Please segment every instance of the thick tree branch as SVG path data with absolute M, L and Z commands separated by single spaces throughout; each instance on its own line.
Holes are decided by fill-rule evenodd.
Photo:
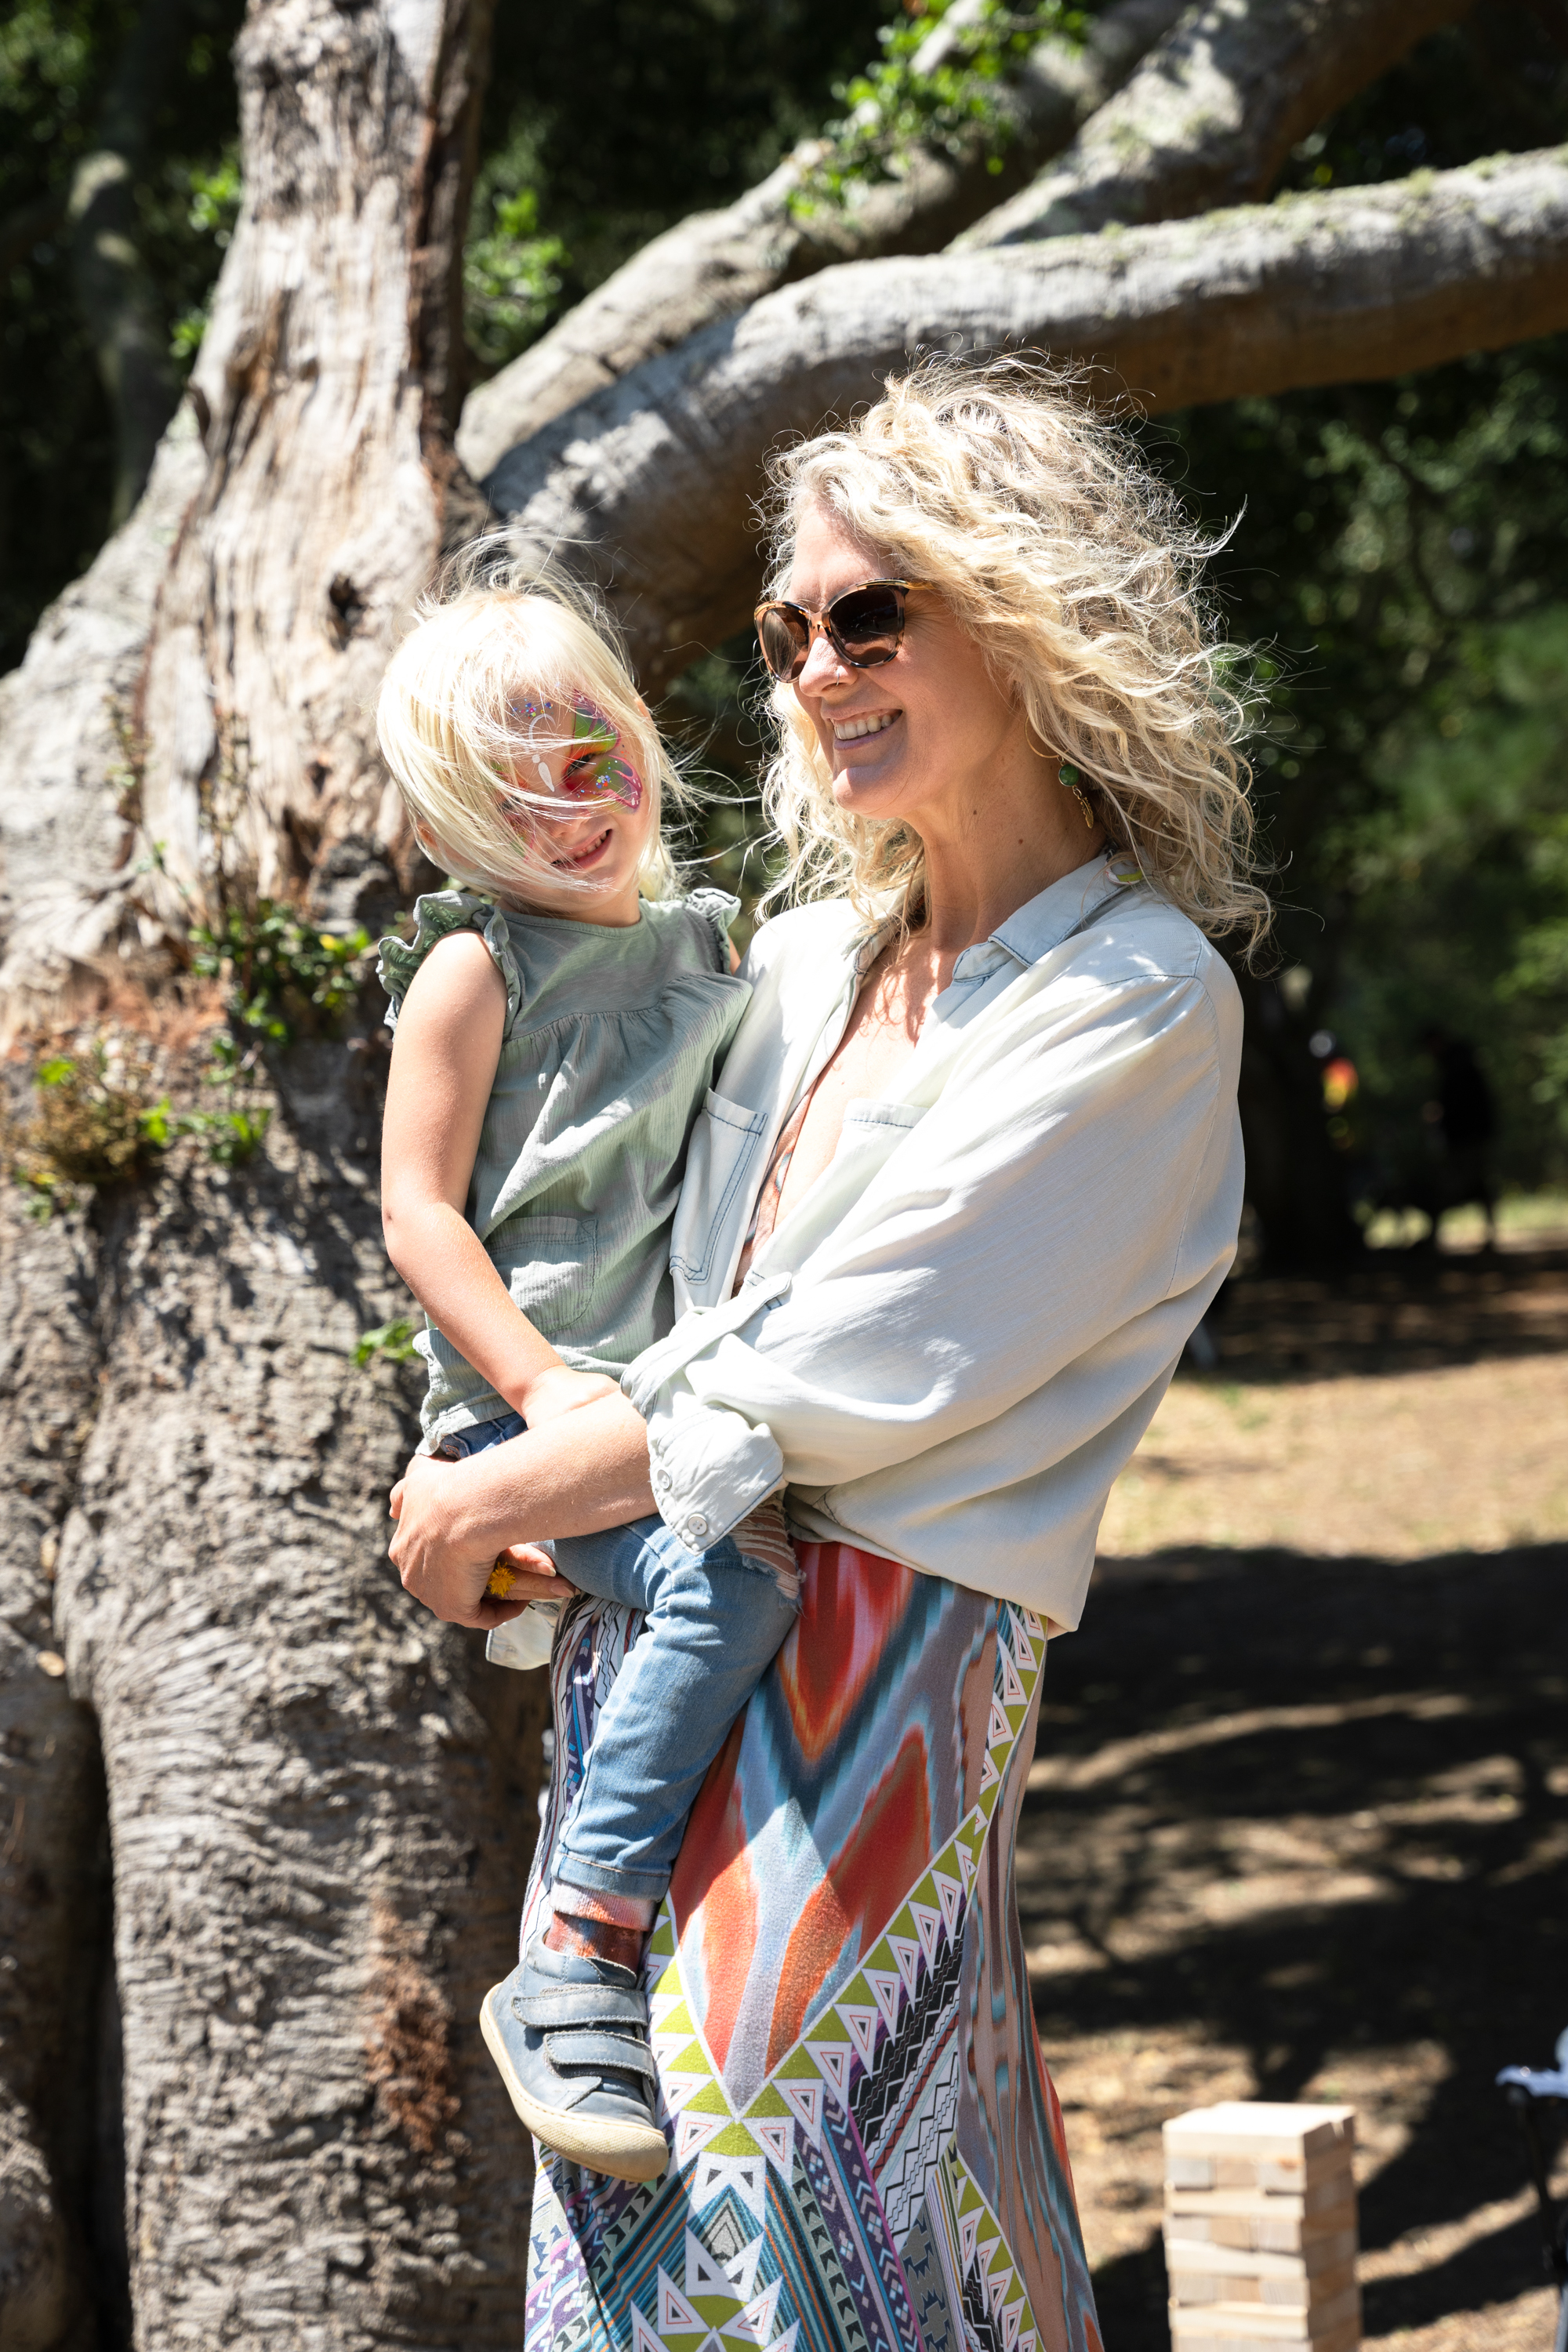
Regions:
M 830 152 L 823 141 L 804 142 L 769 177 L 727 208 L 692 216 L 646 247 L 517 360 L 468 396 L 458 434 L 458 453 L 476 478 L 559 415 L 715 320 L 733 317 L 764 294 L 837 262 L 939 247 L 1060 151 L 1180 16 L 1183 0 L 1120 0 L 1091 26 L 1082 47 L 1054 38 L 1039 43 L 1008 97 L 1012 133 L 1000 176 L 991 173 L 978 135 L 970 154 L 957 159 L 924 150 L 910 155 L 892 180 L 864 188 L 843 211 L 824 204 L 797 213 L 793 203 Z M 930 69 L 956 36 L 957 8 L 936 29 L 916 60 Z
M 542 551 L 577 543 L 614 591 L 647 678 L 664 679 L 742 623 L 758 584 L 752 509 L 761 453 L 782 434 L 812 430 L 826 412 L 847 412 L 919 350 L 1042 349 L 1113 370 L 1151 406 L 1173 407 L 1302 385 L 1392 375 L 1568 327 L 1568 148 L 1394 183 L 1206 215 L 1204 219 L 975 254 L 849 265 L 765 298 L 737 322 L 716 325 L 566 416 L 503 462 L 488 484 L 494 503 L 515 516 L 521 542 Z
M 1261 199 L 1268 193 L 1293 144 L 1346 99 L 1365 87 L 1428 34 L 1465 15 L 1474 0 L 1212 0 L 1192 8 L 1147 57 L 1119 94 L 1089 121 L 1061 161 L 962 235 L 964 247 L 994 246 L 1194 215 L 1211 207 Z
M 135 188 L 166 77 L 175 57 L 183 0 L 150 0 L 138 10 L 109 92 L 94 147 L 76 166 L 68 204 L 77 296 L 114 415 L 116 453 L 110 529 L 125 521 L 146 483 L 159 440 L 180 395 L 161 303 L 140 252 Z

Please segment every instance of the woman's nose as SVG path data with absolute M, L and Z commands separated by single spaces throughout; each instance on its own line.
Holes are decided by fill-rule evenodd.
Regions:
M 825 631 L 814 635 L 803 669 L 795 681 L 797 687 L 803 693 L 820 693 L 837 679 L 843 665 Z

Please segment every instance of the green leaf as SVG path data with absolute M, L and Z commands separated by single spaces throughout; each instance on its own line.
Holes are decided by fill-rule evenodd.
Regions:
M 415 1356 L 414 1326 L 407 1318 L 398 1318 L 363 1334 L 353 1353 L 356 1365 L 363 1367 L 375 1359 L 400 1364 Z

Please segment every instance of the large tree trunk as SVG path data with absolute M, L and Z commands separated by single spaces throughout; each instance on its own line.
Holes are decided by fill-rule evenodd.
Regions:
M 354 1341 L 397 1307 L 365 1175 L 374 1118 L 346 1097 L 341 1046 L 317 1044 L 289 1057 L 267 1166 L 225 1183 L 202 1165 L 103 1203 L 89 1231 L 100 1399 L 60 1535 L 54 1615 L 74 1698 L 98 1718 L 108 1786 L 118 1996 L 121 2021 L 129 2289 L 141 2346 L 514 2345 L 522 2307 L 528 2147 L 479 2042 L 476 2014 L 484 1986 L 509 1965 L 532 1832 L 527 1682 L 484 1667 L 470 1639 L 447 1633 L 405 1599 L 384 1559 L 386 1491 L 409 1449 L 409 1396 L 395 1372 L 355 1368 Z M 55 1986 L 67 2040 L 91 2021 L 90 1991 L 68 1949 Z M 36 1986 L 32 2018 L 52 2014 Z
M 100 2002 L 109 1906 L 101 1772 L 92 1717 L 66 1689 L 51 1613 L 58 1535 L 96 1411 L 100 1351 L 92 1322 L 96 1251 L 91 1238 L 58 1221 L 44 1230 L 21 1219 L 13 1199 L 0 1203 L 0 1388 L 13 1435 L 11 1497 L 0 1530 L 0 1916 L 5 1921 L 5 1964 L 0 1969 L 0 2343 L 60 2352 L 93 2352 L 100 2316 L 115 2317 L 115 2247 L 112 2148 L 98 2147 Z M 109 2197 L 95 2200 L 93 2186 L 108 2175 Z
M 1392 375 L 1568 325 L 1568 150 L 1553 150 L 1387 184 L 1219 213 L 1191 222 L 929 259 L 852 264 L 765 298 L 737 324 L 712 328 L 570 414 L 501 463 L 486 485 L 527 546 L 583 548 L 616 599 L 645 677 L 658 681 L 742 624 L 757 584 L 753 509 L 761 455 L 776 439 L 875 396 L 882 379 L 919 352 L 1035 348 L 1097 362 L 1150 407 L 1176 407 L 1301 385 Z
M 353 1364 L 358 1336 L 407 1305 L 386 1269 L 372 1183 L 378 1108 L 343 1043 L 316 1041 L 281 1056 L 263 1157 L 229 1177 L 200 1157 L 37 1233 L 5 1200 L 0 1293 L 13 1422 L 31 1452 L 4 1563 L 0 1865 L 28 1905 L 15 1969 L 0 1977 L 1 2342 L 42 2352 L 85 2352 L 97 2339 L 92 2283 L 125 2273 L 139 2346 L 513 2345 L 521 2333 L 530 2153 L 477 2036 L 479 1993 L 508 1965 L 533 1833 L 540 1695 L 407 1601 L 385 1561 L 385 1491 L 410 1447 L 412 1396 L 402 1374 Z M 480 508 L 454 463 L 456 275 L 487 26 L 478 0 L 255 0 L 238 51 L 247 195 L 194 390 L 133 520 L 45 622 L 3 701 L 9 1013 L 149 1027 L 176 1086 L 190 1074 L 176 1040 L 216 1018 L 216 1003 L 165 1013 L 147 993 L 178 963 L 189 907 L 267 889 L 310 890 L 342 918 L 396 904 L 399 847 L 366 715 L 399 617 Z M 111 1881 L 115 1998 L 98 2000 Z M 97 1867 L 105 1811 L 112 1871 Z M 153 843 L 167 871 L 137 874 Z
M 469 395 L 457 438 L 459 455 L 477 478 L 489 473 L 507 451 L 637 366 L 717 320 L 734 317 L 767 292 L 838 262 L 939 247 L 1031 177 L 1115 91 L 1142 58 L 1183 13 L 1184 0 L 1118 0 L 1089 26 L 1081 45 L 1056 36 L 1040 40 L 1002 100 L 1010 132 L 996 172 L 978 133 L 961 156 L 920 148 L 899 161 L 887 180 L 861 186 L 842 205 L 801 203 L 813 176 L 833 159 L 828 142 L 806 140 L 757 186 L 726 208 L 691 216 L 643 248 L 518 359 Z M 922 46 L 915 64 L 931 71 L 951 45 L 965 12 L 960 0 Z

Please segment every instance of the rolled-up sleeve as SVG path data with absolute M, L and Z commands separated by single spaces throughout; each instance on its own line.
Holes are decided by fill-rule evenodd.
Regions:
M 781 1480 L 821 1495 L 847 1489 L 930 1454 L 952 1461 L 1001 1423 L 1009 1425 L 1009 1483 L 1040 1473 L 1115 1417 L 1149 1385 L 1150 1347 L 1127 1347 L 1119 1393 L 1117 1335 L 1144 1326 L 1163 1362 L 1183 1316 L 1160 1310 L 1190 1299 L 1189 1330 L 1231 1259 L 1239 1209 L 1239 1155 L 1233 1136 L 1237 1045 L 1205 974 L 1142 971 L 1118 984 L 1071 976 L 984 1024 L 956 1054 L 936 1099 L 904 1131 L 868 1140 L 869 1180 L 798 1263 L 789 1264 L 793 1216 L 742 1293 L 721 1308 L 689 1316 L 630 1369 L 624 1386 L 648 1423 L 655 1494 L 677 1530 L 722 1534 Z M 848 1131 L 825 1182 L 853 1184 L 855 1142 Z M 1093 1358 L 1094 1381 L 1072 1382 L 1072 1367 Z

